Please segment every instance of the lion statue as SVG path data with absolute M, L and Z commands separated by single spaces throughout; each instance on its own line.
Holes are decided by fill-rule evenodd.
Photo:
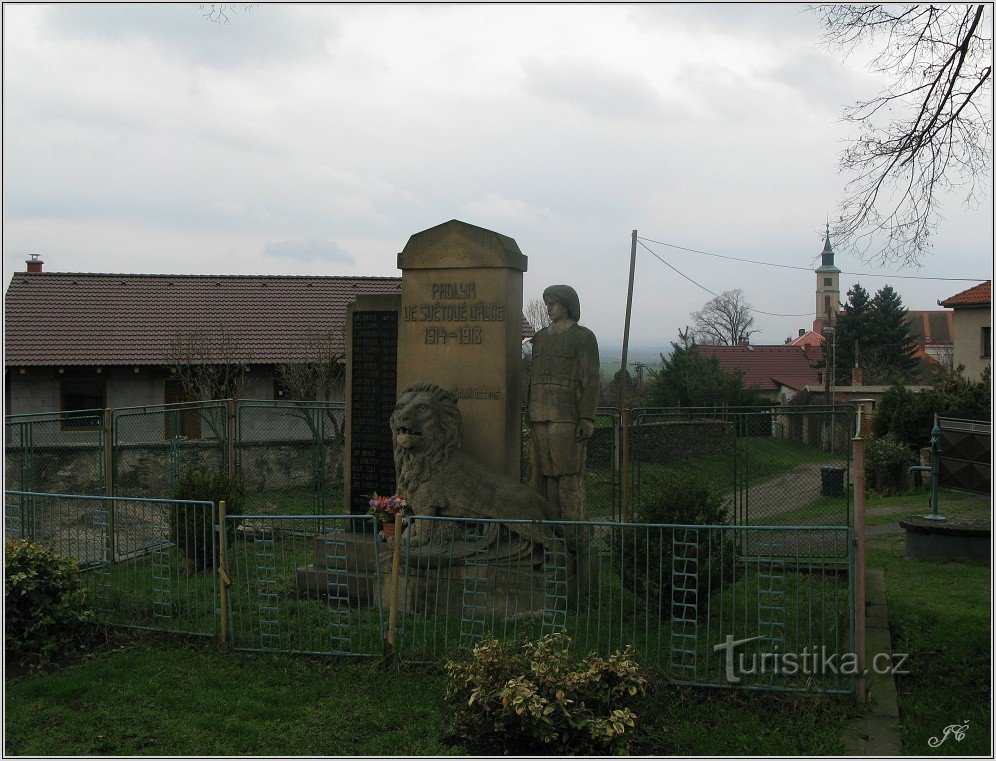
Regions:
M 418 383 L 402 391 L 390 420 L 394 451 L 398 493 L 406 496 L 411 514 L 496 519 L 556 520 L 554 505 L 528 488 L 505 475 L 472 459 L 461 450 L 462 422 L 455 395 L 440 386 L 428 383 Z M 544 541 L 541 527 L 528 524 L 508 524 L 508 528 L 523 537 L 540 543 Z

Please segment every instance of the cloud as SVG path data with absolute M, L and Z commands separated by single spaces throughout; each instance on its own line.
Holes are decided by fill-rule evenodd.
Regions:
M 535 206 L 517 198 L 513 199 L 494 193 L 490 193 L 483 198 L 468 202 L 463 205 L 463 210 L 469 214 L 486 218 L 491 221 L 514 223 L 531 223 L 543 220 L 552 220 L 554 216 L 553 212 L 547 207 Z
M 811 51 L 794 56 L 772 69 L 768 75 L 772 81 L 785 85 L 793 89 L 803 99 L 813 104 L 836 111 L 858 99 L 860 93 L 867 91 L 871 92 L 870 85 L 874 83 L 871 77 L 859 78 L 847 67 L 828 53 Z
M 614 70 L 582 62 L 550 62 L 534 57 L 525 60 L 521 65 L 526 76 L 525 87 L 527 91 L 545 100 L 566 102 L 600 118 L 646 121 L 658 120 L 668 112 L 665 101 L 646 77 L 639 73 Z
M 114 43 L 136 39 L 146 39 L 155 45 L 198 64 L 217 67 L 229 67 L 255 62 L 271 62 L 276 59 L 305 57 L 325 51 L 328 43 L 339 38 L 339 28 L 332 14 L 315 12 L 307 7 L 295 7 L 245 4 L 230 12 L 228 23 L 217 23 L 204 17 L 210 4 L 186 3 L 169 4 L 129 3 L 86 4 L 69 3 L 47 6 L 49 23 L 52 29 L 64 37 L 93 41 L 98 40 Z
M 280 241 L 266 241 L 264 249 L 265 253 L 270 256 L 301 260 L 324 260 L 328 262 L 339 262 L 349 264 L 355 264 L 357 260 L 331 239 L 306 238 Z

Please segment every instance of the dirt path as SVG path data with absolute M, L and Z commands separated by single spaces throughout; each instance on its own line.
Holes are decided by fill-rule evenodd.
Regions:
M 806 463 L 798 465 L 769 481 L 750 486 L 748 500 L 748 520 L 755 523 L 762 518 L 779 515 L 811 504 L 821 498 L 821 468 L 828 466 L 847 468 L 844 461 L 829 461 L 820 463 Z M 840 512 L 846 520 L 846 501 L 842 496 L 839 511 L 829 508 L 832 515 L 828 514 L 828 518 L 837 518 L 836 512 Z M 724 505 L 732 511 L 733 503 L 733 494 L 728 494 L 724 499 Z

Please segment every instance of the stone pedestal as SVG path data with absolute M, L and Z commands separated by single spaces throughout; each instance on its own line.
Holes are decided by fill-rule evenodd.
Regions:
M 464 422 L 463 449 L 475 460 L 490 465 L 517 481 L 520 474 L 521 400 L 519 387 L 521 356 L 522 309 L 522 276 L 528 262 L 512 238 L 455 219 L 411 236 L 397 260 L 402 273 L 402 293 L 398 335 L 397 392 L 416 382 L 432 382 L 456 393 Z
M 367 606 L 377 604 L 378 586 L 378 569 L 382 556 L 390 556 L 390 545 L 376 540 L 371 534 L 358 532 L 334 531 L 314 539 L 315 564 L 296 569 L 297 588 L 302 595 L 315 599 L 341 596 L 344 591 L 351 606 Z

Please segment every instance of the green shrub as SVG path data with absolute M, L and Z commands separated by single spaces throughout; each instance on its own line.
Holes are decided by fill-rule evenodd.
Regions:
M 446 663 L 448 700 L 454 707 L 454 734 L 476 754 L 576 754 L 625 753 L 634 737 L 637 716 L 633 708 L 647 686 L 639 665 L 633 659 L 633 646 L 604 658 L 592 654 L 579 660 L 568 655 L 570 639 L 563 631 L 543 637 L 535 642 L 503 643 L 491 638 L 475 646 L 468 661 L 453 660 Z
M 7 543 L 5 557 L 5 616 L 7 653 L 19 661 L 47 662 L 85 643 L 91 633 L 95 615 L 88 607 L 82 580 L 75 562 L 41 545 L 25 540 L 12 540 Z
M 245 486 L 238 478 L 230 479 L 225 473 L 203 467 L 196 469 L 188 466 L 181 475 L 172 495 L 173 499 L 208 501 L 213 502 L 215 506 L 182 504 L 172 507 L 170 514 L 170 532 L 172 541 L 193 563 L 197 571 L 211 570 L 217 566 L 218 550 L 214 538 L 217 503 L 226 501 L 226 512 L 230 514 L 242 514 L 245 504 Z M 229 544 L 234 539 L 232 521 L 227 523 Z
M 932 388 L 914 393 L 901 384 L 895 384 L 885 393 L 876 407 L 873 427 L 875 435 L 894 434 L 912 450 L 930 445 L 930 437 L 935 414 L 958 413 L 971 413 L 987 417 L 991 414 L 991 372 L 987 367 L 979 380 L 974 381 L 965 377 L 963 365 L 937 378 Z
M 908 468 L 917 461 L 907 444 L 895 433 L 889 433 L 883 436 L 876 436 L 869 439 L 866 454 L 866 482 L 882 495 L 905 493 L 910 482 Z
M 699 529 L 696 535 L 686 530 L 634 528 L 613 554 L 618 572 L 626 589 L 631 591 L 651 610 L 666 618 L 670 615 L 672 602 L 686 603 L 685 595 L 672 601 L 673 540 L 697 542 L 698 569 L 703 572 L 697 575 L 697 602 L 703 602 L 711 589 L 714 594 L 733 579 L 735 552 L 733 532 L 721 532 Z M 685 526 L 710 525 L 725 525 L 729 523 L 729 511 L 723 505 L 723 497 L 701 477 L 685 473 L 666 472 L 656 480 L 642 487 L 639 501 L 633 512 L 633 523 L 670 524 Z M 711 553 L 712 563 L 706 563 Z

